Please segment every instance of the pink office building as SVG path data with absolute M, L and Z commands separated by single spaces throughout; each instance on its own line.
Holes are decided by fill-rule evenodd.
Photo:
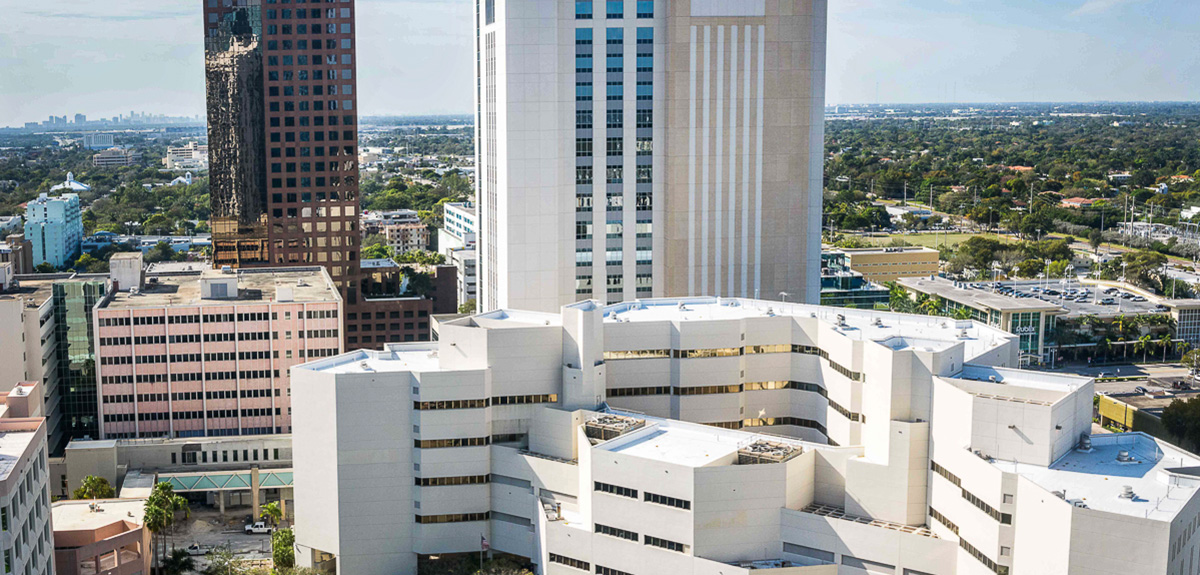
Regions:
M 275 269 L 209 270 L 199 275 L 173 276 L 128 280 L 98 305 L 94 315 L 101 438 L 190 437 L 291 433 L 289 369 L 295 364 L 342 353 L 342 300 L 323 267 Z

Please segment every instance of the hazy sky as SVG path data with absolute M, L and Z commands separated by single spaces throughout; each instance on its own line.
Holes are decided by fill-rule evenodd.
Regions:
M 1200 100 L 1200 52 L 1197 48 L 1195 23 L 1200 20 L 1200 2 L 1187 0 L 829 0 L 828 103 L 1131 100 Z M 0 24 L 0 125 L 14 125 L 55 115 L 111 116 L 133 110 L 182 115 L 202 114 L 204 95 L 201 0 L 44 0 L 40 2 L 7 2 Z M 470 113 L 472 106 L 471 0 L 358 0 L 360 109 L 363 114 Z

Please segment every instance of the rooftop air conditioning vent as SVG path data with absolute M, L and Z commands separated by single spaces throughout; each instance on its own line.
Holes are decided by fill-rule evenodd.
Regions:
M 223 265 L 220 271 L 224 274 L 233 274 L 233 268 L 229 265 Z
M 1134 492 L 1133 487 L 1125 484 L 1122 488 L 1122 492 L 1120 493 L 1119 498 L 1124 499 L 1135 500 L 1136 496 Z
M 365 372 L 372 372 L 375 370 L 373 370 L 368 362 L 364 360 L 360 362 L 360 368 Z
M 1089 434 L 1083 433 L 1080 437 L 1077 448 L 1079 451 L 1090 452 L 1092 449 L 1092 442 Z
M 877 327 L 883 327 L 883 325 L 882 318 L 878 317 L 877 316 L 874 320 L 873 325 Z
M 1120 463 L 1134 463 L 1135 461 L 1132 457 L 1129 451 L 1125 450 L 1121 450 L 1118 452 L 1117 461 Z
M 997 383 L 998 381 L 997 377 L 994 375 L 989 375 L 988 377 L 988 381 L 992 383 Z

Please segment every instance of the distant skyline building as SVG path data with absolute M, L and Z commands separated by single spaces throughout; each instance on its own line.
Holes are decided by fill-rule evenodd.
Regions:
M 423 329 L 402 318 L 454 310 L 453 296 L 433 300 L 396 293 L 367 298 L 363 293 L 366 278 L 360 262 L 356 48 L 354 0 L 300 4 L 204 2 L 209 155 L 214 267 L 231 266 L 238 268 L 318 265 L 327 269 L 346 303 L 346 345 L 380 347 L 383 343 L 430 339 L 427 320 Z M 401 328 L 402 322 L 414 325 L 412 331 Z
M 48 262 L 58 269 L 72 262 L 79 255 L 83 234 L 80 200 L 77 194 L 65 193 L 60 196 L 53 197 L 43 194 L 27 203 L 25 219 L 25 236 L 33 245 L 33 266 Z M 67 181 L 74 181 L 70 174 Z
M 826 19 L 826 0 L 791 2 L 688 0 L 669 3 L 630 0 L 561 2 L 477 2 L 476 43 L 480 295 L 482 309 L 513 308 L 554 311 L 564 303 L 590 298 L 613 302 L 653 296 L 717 295 L 774 298 L 787 291 L 789 301 L 817 301 L 820 289 L 820 244 Z
M 83 146 L 88 149 L 93 150 L 103 150 L 111 148 L 115 145 L 114 135 L 109 133 L 90 133 L 83 136 Z

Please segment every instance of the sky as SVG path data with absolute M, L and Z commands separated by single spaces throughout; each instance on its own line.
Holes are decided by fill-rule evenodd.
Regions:
M 829 0 L 827 99 L 828 104 L 962 102 L 1200 100 L 1200 50 L 1196 50 L 1195 22 L 1200 21 L 1200 2 L 1187 0 Z M 134 110 L 173 115 L 201 115 L 204 108 L 203 43 L 200 0 L 47 0 L 40 2 L 9 2 L 0 25 L 0 126 L 45 119 L 49 114 L 109 117 Z M 471 113 L 473 77 L 472 0 L 358 0 L 359 108 L 364 115 Z

